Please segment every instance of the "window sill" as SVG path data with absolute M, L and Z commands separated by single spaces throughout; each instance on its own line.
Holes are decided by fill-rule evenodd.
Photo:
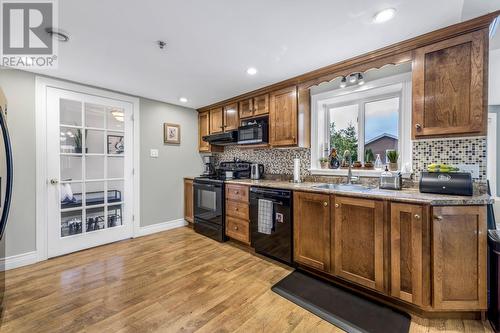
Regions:
M 312 176 L 313 175 L 321 175 L 342 176 L 347 176 L 348 172 L 348 169 L 321 169 L 311 168 L 309 170 Z M 352 171 L 352 175 L 355 176 L 376 177 L 378 178 L 382 172 L 381 170 L 365 169 L 361 169 L 353 168 Z

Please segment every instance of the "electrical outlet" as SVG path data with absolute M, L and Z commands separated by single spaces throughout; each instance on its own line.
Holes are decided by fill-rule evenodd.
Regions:
M 461 164 L 457 164 L 456 167 L 460 168 L 460 172 L 469 172 L 472 174 L 472 178 L 479 178 L 479 166 L 477 165 L 471 165 Z
M 158 149 L 150 149 L 150 157 L 154 158 L 158 158 L 159 154 L 159 153 Z

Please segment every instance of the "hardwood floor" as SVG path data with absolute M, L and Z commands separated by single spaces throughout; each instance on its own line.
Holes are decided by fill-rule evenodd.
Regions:
M 180 332 L 342 332 L 337 328 L 272 292 L 269 287 L 291 272 L 291 269 L 260 258 L 230 243 L 220 244 L 199 235 L 187 227 L 112 244 L 53 259 L 5 273 L 4 312 L 0 332 Z M 478 321 L 446 320 L 432 320 L 426 325 L 412 323 L 411 332 L 490 332 L 489 325 Z

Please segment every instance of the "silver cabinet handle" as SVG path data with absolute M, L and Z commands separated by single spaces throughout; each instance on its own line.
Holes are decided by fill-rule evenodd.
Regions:
M 415 123 L 415 127 L 418 131 L 419 130 L 422 128 L 421 124 L 417 123 L 416 125 Z
M 336 205 L 335 203 L 335 207 L 338 208 L 341 206 L 337 203 Z
M 434 219 L 438 221 L 442 221 L 443 219 L 443 217 L 441 216 L 436 216 L 438 215 L 434 216 Z
M 414 217 L 414 218 L 418 220 L 422 217 L 418 214 L 415 214 Z

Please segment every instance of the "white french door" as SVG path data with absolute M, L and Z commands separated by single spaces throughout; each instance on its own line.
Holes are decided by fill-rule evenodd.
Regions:
M 132 237 L 133 233 L 132 213 L 133 209 L 133 105 L 128 102 L 95 96 L 51 87 L 47 87 L 46 95 L 47 119 L 47 178 L 48 258 L 119 240 Z

